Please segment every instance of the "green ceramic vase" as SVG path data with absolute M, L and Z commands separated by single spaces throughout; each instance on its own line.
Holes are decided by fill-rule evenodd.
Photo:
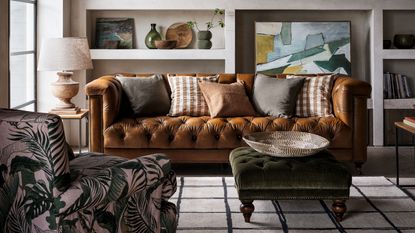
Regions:
M 411 49 L 414 47 L 415 43 L 415 36 L 411 34 L 398 34 L 394 36 L 394 44 L 396 48 L 401 49 Z
M 161 40 L 161 36 L 159 32 L 156 29 L 156 24 L 151 24 L 151 29 L 147 35 L 146 34 L 145 41 L 146 47 L 150 49 L 156 49 L 155 42 L 157 40 Z
M 210 30 L 209 32 L 208 30 L 206 31 L 200 31 L 197 33 L 198 39 L 198 48 L 201 49 L 210 49 L 212 46 L 212 42 L 209 40 L 212 38 L 212 34 Z

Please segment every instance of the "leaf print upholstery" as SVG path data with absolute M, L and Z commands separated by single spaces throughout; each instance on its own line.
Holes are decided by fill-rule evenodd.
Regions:
M 0 109 L 0 233 L 7 232 L 175 232 L 177 224 L 177 214 L 175 205 L 167 200 L 176 192 L 176 179 L 175 174 L 171 169 L 170 162 L 165 155 L 157 154 L 145 156 L 130 160 L 118 157 L 96 153 L 87 153 L 74 157 L 72 151 L 66 142 L 62 123 L 60 118 L 55 115 Z

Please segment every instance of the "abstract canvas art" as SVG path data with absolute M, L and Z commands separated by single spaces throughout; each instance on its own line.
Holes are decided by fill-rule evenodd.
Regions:
M 350 22 L 256 22 L 255 26 L 256 46 L 256 72 L 268 75 L 282 74 L 337 73 L 351 75 L 350 28 Z
M 95 48 L 100 49 L 133 49 L 134 29 L 134 18 L 96 18 L 96 33 Z

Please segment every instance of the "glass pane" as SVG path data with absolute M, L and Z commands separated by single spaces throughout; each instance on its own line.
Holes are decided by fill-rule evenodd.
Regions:
M 34 100 L 35 80 L 34 73 L 34 54 L 30 54 L 26 55 L 10 56 L 10 103 L 12 108 L 25 103 L 29 101 Z
M 35 30 L 34 28 L 35 24 L 35 4 L 28 3 L 15 1 L 11 1 L 10 6 L 10 53 L 22 51 L 30 51 L 34 50 L 34 46 Z
M 31 104 L 29 105 L 19 109 L 20 110 L 29 111 L 34 112 L 35 108 L 34 106 L 36 105 L 33 104 Z

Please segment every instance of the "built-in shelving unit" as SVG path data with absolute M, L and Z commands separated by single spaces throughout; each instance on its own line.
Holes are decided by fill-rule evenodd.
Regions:
M 352 28 L 369 28 L 369 31 L 360 31 L 361 34 L 369 35 L 365 53 L 367 57 L 359 61 L 368 64 L 358 70 L 364 76 L 359 78 L 369 81 L 369 75 L 372 86 L 372 98 L 368 105 L 373 111 L 372 117 L 373 129 L 373 144 L 378 147 L 384 144 L 384 115 L 385 109 L 404 109 L 411 108 L 415 99 L 383 99 L 383 72 L 389 71 L 404 74 L 411 78 L 411 85 L 415 88 L 415 50 L 383 49 L 382 39 L 393 39 L 393 35 L 400 33 L 406 33 L 415 34 L 415 4 L 413 0 L 329 0 L 269 0 L 257 1 L 223 0 L 200 1 L 186 0 L 159 1 L 129 0 L 71 0 L 71 26 L 72 36 L 85 36 L 93 40 L 94 34 L 94 19 L 98 17 L 134 17 L 136 24 L 137 45 L 134 50 L 119 50 L 115 51 L 103 50 L 92 50 L 91 54 L 95 65 L 102 70 L 110 66 L 118 72 L 126 68 L 133 70 L 137 67 L 141 68 L 147 66 L 155 60 L 165 60 L 162 66 L 175 67 L 179 70 L 190 67 L 194 64 L 208 68 L 212 65 L 219 66 L 221 70 L 231 73 L 235 72 L 235 54 L 242 49 L 253 49 L 253 47 L 235 48 L 235 40 L 244 40 L 244 38 L 235 38 L 236 22 L 246 20 L 237 17 L 237 12 L 241 10 L 256 11 L 286 11 L 290 14 L 286 20 L 319 20 L 314 18 L 303 17 L 305 11 L 349 11 L 359 12 L 367 15 L 367 20 L 360 24 L 352 23 Z M 149 29 L 149 24 L 154 22 L 162 26 L 162 32 L 172 23 L 180 21 L 195 20 L 203 22 L 214 8 L 225 9 L 225 28 L 214 32 L 215 45 L 213 50 L 198 50 L 194 44 L 187 50 L 147 50 L 142 44 L 142 40 Z M 361 52 L 354 47 L 351 55 L 360 58 Z M 296 16 L 289 12 L 302 11 Z M 352 63 L 357 60 L 352 58 Z M 361 71 L 365 69 L 369 71 Z

